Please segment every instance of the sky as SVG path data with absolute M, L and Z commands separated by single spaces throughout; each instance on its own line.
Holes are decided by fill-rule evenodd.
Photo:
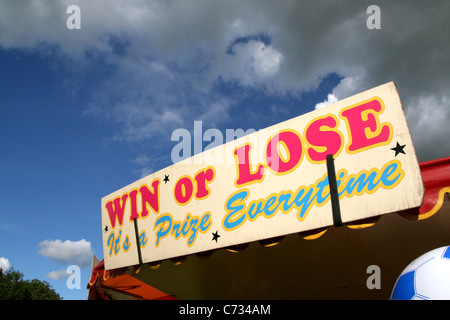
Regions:
M 225 133 L 226 129 L 261 129 L 393 80 L 399 91 L 419 162 L 450 156 L 450 47 L 450 2 L 446 0 L 420 1 L 407 0 L 393 1 L 276 1 L 266 0 L 222 1 L 190 0 L 170 1 L 80 0 L 54 1 L 40 0 L 26 1 L 0 0 L 0 269 L 13 268 L 23 273 L 25 278 L 46 281 L 65 299 L 86 299 L 92 256 L 103 259 L 101 213 L 101 198 L 151 173 L 172 165 L 171 151 L 178 142 L 170 140 L 175 129 L 183 128 L 193 132 L 194 121 L 201 121 L 203 132 L 211 127 Z M 81 288 L 69 289 L 66 269 L 72 265 L 80 266 Z M 368 8 L 374 3 L 379 9 L 377 17 Z M 72 4 L 79 7 L 79 15 L 68 9 Z

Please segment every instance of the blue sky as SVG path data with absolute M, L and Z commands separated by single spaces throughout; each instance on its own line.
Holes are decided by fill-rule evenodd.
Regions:
M 100 199 L 104 196 L 142 177 L 172 164 L 170 153 L 176 142 L 171 141 L 171 133 L 179 127 L 193 131 L 194 121 L 202 121 L 203 129 L 259 129 L 305 113 L 326 104 L 390 81 L 396 81 L 420 162 L 449 155 L 450 101 L 448 1 L 402 1 L 396 2 L 378 1 L 381 14 L 381 29 L 367 29 L 369 1 L 279 1 L 163 1 L 0 1 L 0 262 L 21 271 L 27 279 L 47 280 L 65 299 L 85 299 L 92 253 L 102 259 Z M 76 263 L 81 266 L 81 289 L 68 290 L 65 279 L 48 275 Z M 81 11 L 81 29 L 69 30 L 66 25 L 68 5 L 77 4 Z

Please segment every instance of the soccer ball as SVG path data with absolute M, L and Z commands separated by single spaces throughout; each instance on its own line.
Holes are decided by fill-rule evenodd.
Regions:
M 391 295 L 391 300 L 450 300 L 450 246 L 440 247 L 424 254 L 408 265 L 403 271 L 397 280 Z

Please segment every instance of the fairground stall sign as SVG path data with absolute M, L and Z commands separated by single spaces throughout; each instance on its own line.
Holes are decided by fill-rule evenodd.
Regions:
M 288 120 L 196 155 L 137 181 L 107 196 L 102 199 L 102 219 L 104 258 L 106 270 L 163 260 L 237 245 L 350 222 L 417 207 L 422 204 L 424 191 L 420 170 L 396 86 L 391 82 L 351 97 L 310 113 Z

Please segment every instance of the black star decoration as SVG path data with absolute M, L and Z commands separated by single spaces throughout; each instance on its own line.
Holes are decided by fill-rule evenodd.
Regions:
M 108 232 L 108 226 L 106 224 L 104 230 L 106 232 Z
M 165 175 L 165 178 L 162 180 L 166 183 L 165 184 L 169 181 L 169 175 Z
M 407 154 L 404 151 L 404 149 L 406 145 L 400 145 L 397 141 L 396 147 L 390 149 L 394 151 L 395 151 L 395 157 L 400 153 Z
M 214 232 L 216 233 L 212 233 L 213 237 L 212 241 L 214 241 L 215 240 L 217 244 L 217 241 L 220 236 L 218 233 L 218 231 Z

